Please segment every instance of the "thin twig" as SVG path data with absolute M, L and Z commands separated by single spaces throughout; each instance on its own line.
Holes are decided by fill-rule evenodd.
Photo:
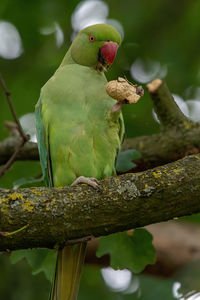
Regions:
M 10 232 L 0 232 L 0 235 L 6 237 L 13 235 L 20 232 L 25 229 L 30 225 L 28 224 L 14 231 Z
M 2 88 L 8 103 L 10 109 L 13 117 L 17 126 L 17 128 L 22 138 L 22 140 L 18 146 L 16 148 L 14 153 L 13 154 L 1 170 L 0 173 L 0 178 L 5 174 L 12 165 L 14 162 L 17 155 L 26 142 L 29 140 L 29 136 L 24 133 L 24 132 L 17 116 L 14 109 L 11 98 L 11 94 L 8 90 L 4 80 L 0 72 L 0 84 Z
M 29 139 L 27 135 L 25 134 L 19 121 L 15 112 L 12 102 L 11 98 L 11 94 L 8 90 L 4 80 L 0 72 L 0 84 L 6 97 L 7 101 L 9 106 L 14 119 L 18 127 L 19 132 L 22 137 L 25 140 L 23 141 L 27 141 Z
M 5 126 L 8 130 L 10 134 L 14 137 L 19 137 L 20 135 L 17 124 L 15 122 L 11 121 L 5 121 L 4 124 Z
M 8 161 L 6 163 L 2 168 L 0 171 L 0 178 L 5 174 L 12 165 L 14 162 L 17 155 L 23 146 L 26 142 L 26 140 L 22 140 L 20 144 L 16 147 L 15 151 Z

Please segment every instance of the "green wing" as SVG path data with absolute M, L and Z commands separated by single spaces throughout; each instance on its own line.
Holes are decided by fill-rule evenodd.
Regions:
M 45 183 L 48 187 L 53 186 L 53 181 L 52 170 L 50 153 L 49 140 L 48 129 L 48 125 L 47 123 L 45 127 L 43 122 L 42 121 L 42 116 L 41 107 L 42 109 L 41 99 L 39 99 L 38 103 L 37 103 L 35 111 L 36 123 L 36 129 L 37 135 L 38 147 L 43 176 L 44 178 Z
M 116 172 L 116 168 L 118 157 L 118 155 L 121 149 L 121 146 L 124 140 L 125 133 L 125 129 L 123 117 L 122 113 L 120 111 L 119 120 L 118 118 L 119 127 L 119 131 L 118 133 L 120 142 L 120 146 L 117 150 L 116 152 L 115 163 L 115 169 L 113 173 L 112 174 L 114 177 L 117 173 Z

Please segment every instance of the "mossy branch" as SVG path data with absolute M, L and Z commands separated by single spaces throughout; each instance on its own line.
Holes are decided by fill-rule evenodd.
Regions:
M 166 84 L 166 83 L 159 79 L 157 79 L 146 85 L 147 89 L 152 99 L 154 108 L 157 115 L 163 128 L 168 130 L 169 128 L 178 127 L 183 123 L 188 121 L 187 117 L 183 114 L 174 100 Z
M 81 185 L 73 187 L 59 188 L 39 188 L 21 189 L 17 191 L 7 190 L 0 190 L 0 231 L 4 233 L 18 230 L 15 234 L 9 235 L 2 234 L 0 237 L 0 250 L 39 247 L 44 247 L 53 248 L 59 245 L 64 245 L 68 240 L 72 240 L 90 236 L 96 237 L 133 228 L 140 227 L 149 224 L 167 220 L 182 216 L 200 212 L 200 155 L 194 155 L 161 167 L 136 174 L 125 174 L 118 177 L 108 178 L 100 182 L 103 191 L 97 191 L 85 185 Z

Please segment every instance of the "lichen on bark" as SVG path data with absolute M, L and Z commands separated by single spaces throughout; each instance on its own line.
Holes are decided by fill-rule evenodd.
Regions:
M 45 188 L 47 187 L 20 189 L 18 191 L 6 190 L 0 190 L 0 232 L 11 232 L 26 226 L 24 229 L 10 236 L 0 235 L 0 250 L 39 247 L 44 247 L 53 248 L 59 245 L 64 245 L 66 241 L 89 236 L 99 236 L 143 226 L 149 224 L 167 220 L 182 216 L 200 212 L 200 204 L 199 200 L 200 194 L 200 155 L 195 155 L 158 168 L 135 174 L 126 174 L 116 177 L 111 177 L 101 181 L 100 184 L 102 191 L 97 191 L 85 185 L 79 185 L 74 187 L 56 188 Z

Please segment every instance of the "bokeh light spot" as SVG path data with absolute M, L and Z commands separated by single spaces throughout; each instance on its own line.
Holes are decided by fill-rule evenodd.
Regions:
M 127 289 L 131 282 L 132 275 L 130 271 L 125 269 L 126 270 L 115 270 L 110 267 L 105 268 L 101 269 L 101 272 L 105 282 L 110 288 L 111 290 L 116 291 L 123 291 Z
M 71 19 L 72 27 L 75 32 L 78 32 L 85 27 L 91 25 L 99 23 L 105 23 L 109 12 L 109 8 L 107 4 L 105 2 L 96 0 L 87 0 L 79 3 L 75 9 L 75 10 L 72 15 Z
M 33 113 L 30 113 L 23 115 L 19 120 L 22 127 L 26 135 L 27 133 L 30 137 L 30 141 L 33 142 L 37 143 L 36 134 L 36 127 L 35 114 Z
M 0 56 L 5 59 L 15 59 L 21 55 L 23 51 L 22 43 L 20 35 L 18 31 L 14 25 L 9 22 L 5 21 L 0 21 Z
M 139 58 L 135 60 L 135 61 L 131 66 L 130 72 L 133 79 L 141 83 L 146 83 L 151 81 L 156 78 L 164 78 L 167 74 L 167 66 L 165 65 L 161 66 L 160 62 L 151 60 L 150 59 L 144 60 L 143 60 L 140 58 Z
M 104 1 L 96 0 L 86 0 L 81 2 L 76 6 L 76 7 L 72 15 L 71 20 L 72 27 L 74 31 L 71 37 L 72 41 L 73 39 L 79 31 L 88 26 L 95 24 L 105 23 L 110 25 L 117 29 L 121 35 L 122 40 L 124 36 L 124 32 L 122 24 L 117 20 L 115 19 L 110 19 L 108 18 L 109 12 L 109 6 Z
M 54 22 L 54 24 L 52 26 L 46 27 L 41 28 L 40 31 L 41 34 L 46 35 L 54 34 L 55 36 L 56 46 L 59 48 L 63 44 L 64 40 L 64 34 L 60 26 L 57 22 Z

